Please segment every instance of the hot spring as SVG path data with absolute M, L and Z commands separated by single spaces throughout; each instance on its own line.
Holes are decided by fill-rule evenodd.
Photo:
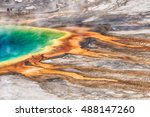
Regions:
M 55 30 L 46 28 L 41 28 L 22 26 L 0 26 L 0 66 L 5 65 L 7 65 L 11 63 L 15 63 L 26 59 L 32 56 L 32 55 L 41 54 L 49 50 L 45 50 L 48 49 L 46 48 L 52 46 L 57 42 L 55 41 L 61 39 L 66 36 L 66 33 L 62 31 Z

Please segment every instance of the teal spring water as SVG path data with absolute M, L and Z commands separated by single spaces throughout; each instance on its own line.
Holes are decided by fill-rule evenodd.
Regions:
M 36 53 L 41 51 L 47 46 L 53 45 L 54 41 L 55 40 L 65 35 L 65 34 L 61 32 L 61 33 L 49 30 L 45 30 L 41 28 L 37 28 L 21 26 L 0 26 L 0 62 L 5 62 L 9 60 L 13 60 L 13 59 L 21 57 L 25 55 L 32 54 Z

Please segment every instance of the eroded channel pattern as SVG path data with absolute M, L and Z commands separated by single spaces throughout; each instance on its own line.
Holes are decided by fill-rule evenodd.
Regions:
M 111 88 L 111 87 L 115 88 L 132 90 L 136 90 L 149 91 L 150 89 L 150 40 L 146 39 L 121 38 L 119 37 L 107 36 L 94 32 L 90 28 L 86 27 L 60 27 L 62 28 L 57 28 L 57 30 L 70 32 L 68 33 L 71 35 L 62 40 L 55 46 L 47 52 L 43 54 L 35 55 L 25 60 L 18 63 L 5 66 L 0 68 L 0 74 L 14 73 L 18 73 L 23 75 L 33 80 L 44 82 L 42 81 L 53 79 L 58 77 L 68 81 L 75 84 L 79 84 L 90 87 L 97 87 L 102 88 L 107 87 Z

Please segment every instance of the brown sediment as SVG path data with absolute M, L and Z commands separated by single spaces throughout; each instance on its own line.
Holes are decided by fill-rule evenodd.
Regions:
M 34 80 L 41 81 L 46 79 L 40 76 L 49 75 L 58 75 L 62 76 L 62 78 L 71 82 L 88 86 L 96 87 L 107 86 L 111 87 L 132 88 L 146 90 L 150 90 L 150 82 L 146 80 L 150 77 L 150 67 L 147 68 L 147 66 L 150 66 L 150 60 L 148 56 L 150 57 L 150 41 L 142 39 L 130 39 L 110 36 L 106 36 L 95 32 L 90 31 L 90 28 L 86 27 L 63 27 L 57 29 L 59 30 L 66 31 L 70 32 L 71 35 L 60 41 L 60 43 L 48 51 L 47 53 L 34 56 L 16 64 L 11 65 L 0 68 L 0 74 L 4 74 L 14 72 L 19 73 L 28 77 Z M 48 63 L 41 62 L 44 60 L 56 58 L 60 56 L 65 54 L 78 55 L 86 56 L 88 57 L 102 59 L 111 59 L 117 61 L 122 61 L 128 64 L 145 66 L 146 70 L 145 69 L 141 70 L 125 70 L 92 66 L 88 67 L 78 66 L 72 65 L 68 63 L 68 65 L 64 64 Z M 97 50 L 95 51 L 88 48 L 82 48 L 80 44 L 87 38 L 92 38 L 96 39 L 98 43 L 105 43 L 106 48 L 99 46 Z M 65 71 L 64 68 L 72 68 L 77 69 L 81 71 L 81 73 L 70 71 Z M 95 72 L 105 74 L 101 76 L 97 76 L 92 73 Z M 118 49 L 114 49 L 110 50 L 112 46 L 114 48 L 120 48 Z M 137 77 L 141 77 L 143 80 L 139 79 L 139 81 Z M 91 71 L 91 74 L 85 74 Z M 127 50 L 125 52 L 120 50 Z M 142 53 L 149 53 L 148 55 Z M 127 77 L 133 77 L 131 78 L 125 78 Z M 29 65 L 26 64 L 28 61 Z M 112 74 L 112 76 L 109 75 Z

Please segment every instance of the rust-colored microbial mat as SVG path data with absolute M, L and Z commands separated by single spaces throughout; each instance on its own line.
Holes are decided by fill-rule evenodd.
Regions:
M 86 27 L 62 27 L 56 29 L 59 31 L 63 31 L 67 32 L 68 36 L 58 41 L 56 45 L 51 47 L 50 49 L 47 49 L 45 53 L 41 53 L 39 54 L 33 55 L 22 61 L 17 63 L 4 66 L 0 66 L 0 74 L 17 73 L 21 74 L 33 80 L 40 81 L 44 81 L 44 80 L 53 78 L 56 76 L 68 81 L 72 83 L 83 85 L 91 87 L 117 87 L 127 89 L 150 90 L 150 79 L 148 79 L 150 76 L 150 54 L 149 56 L 150 48 L 150 40 L 144 39 L 121 38 L 121 37 L 106 36 L 99 33 L 93 32 L 90 28 Z M 68 55 L 75 56 L 79 56 L 73 59 L 76 63 L 75 62 L 71 62 L 69 58 L 68 59 L 69 62 L 63 61 L 63 57 Z M 95 61 L 95 65 L 94 63 L 89 60 Z M 82 62 L 87 63 L 82 65 Z

